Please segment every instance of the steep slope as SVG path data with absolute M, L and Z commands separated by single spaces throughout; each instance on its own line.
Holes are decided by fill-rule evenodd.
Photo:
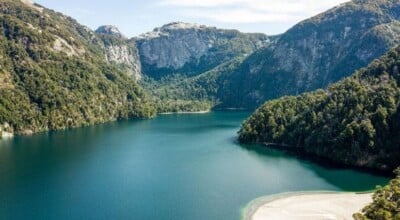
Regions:
M 258 51 L 246 59 L 231 75 L 229 82 L 221 86 L 220 90 L 237 91 L 217 98 L 222 102 L 221 107 L 244 107 L 253 108 L 259 106 L 266 100 L 286 95 L 292 95 L 325 87 L 330 84 L 350 75 L 353 71 L 366 65 L 374 59 L 379 57 L 400 42 L 400 0 L 353 0 L 298 24 L 282 35 L 274 45 Z
M 212 109 L 219 104 L 219 100 L 215 97 L 221 96 L 232 91 L 224 91 L 218 88 L 223 85 L 225 81 L 229 80 L 230 73 L 243 61 L 244 57 L 237 57 L 235 58 L 199 75 L 188 77 L 184 75 L 172 75 L 168 77 L 165 77 L 157 81 L 150 78 L 146 77 L 141 82 L 149 91 L 153 96 L 154 101 L 157 105 L 159 112 L 203 111 Z
M 217 104 L 217 98 L 209 91 L 219 87 L 222 78 L 218 78 L 218 84 L 210 88 L 204 81 L 213 81 L 207 79 L 208 73 L 213 71 L 212 78 L 216 79 L 222 66 L 230 65 L 234 60 L 243 59 L 258 49 L 273 44 L 277 37 L 268 37 L 263 34 L 252 34 L 242 33 L 236 30 L 219 29 L 202 25 L 179 22 L 173 22 L 158 28 L 134 38 L 128 39 L 122 35 L 116 27 L 107 25 L 99 27 L 96 31 L 97 36 L 102 40 L 103 46 L 107 61 L 117 65 L 134 78 L 151 94 L 159 112 L 195 111 L 208 110 Z M 196 83 L 196 79 L 204 80 Z M 235 67 L 240 63 L 235 62 Z
M 205 84 L 204 80 L 211 83 L 219 74 L 220 67 L 228 65 L 235 60 L 241 60 L 256 50 L 271 44 L 274 38 L 271 39 L 263 34 L 248 34 L 233 30 L 218 29 L 214 27 L 209 27 L 202 25 L 177 22 L 173 22 L 129 40 L 131 42 L 135 42 L 140 59 L 140 69 L 142 74 L 139 83 L 151 94 L 159 112 L 201 111 L 210 109 L 216 105 L 217 101 L 213 93 L 209 92 L 220 86 Z M 210 75 L 214 79 L 205 79 Z M 102 35 L 111 37 L 112 34 Z M 195 82 L 198 78 L 202 82 Z M 117 43 L 111 43 L 114 45 L 121 45 Z M 218 77 L 218 82 L 214 81 L 219 84 L 220 79 Z M 124 45 L 128 44 L 127 40 Z
M 132 79 L 114 65 L 107 64 L 102 48 L 102 41 L 96 37 L 95 33 L 68 17 L 28 1 L 1 0 L 0 5 L 0 128 L 2 134 L 16 133 L 21 134 L 27 134 L 52 129 L 58 129 L 74 127 L 113 120 L 120 118 L 137 117 L 148 117 L 154 114 L 154 111 L 148 102 L 145 93 Z
M 193 76 L 207 71 L 238 56 L 246 56 L 250 54 L 254 51 L 271 43 L 269 39 L 265 34 L 247 34 L 234 30 L 227 30 L 201 25 L 178 22 L 174 22 L 155 29 L 151 32 L 141 35 L 136 39 L 141 60 L 143 73 L 152 78 L 159 79 L 170 74 L 181 74 Z
M 400 104 L 400 47 L 397 47 L 379 59 L 374 61 L 366 68 L 357 71 L 354 75 L 331 86 L 326 90 L 322 90 L 297 96 L 286 97 L 268 102 L 261 107 L 243 124 L 239 133 L 239 141 L 246 143 L 273 143 L 291 150 L 300 150 L 306 153 L 344 164 L 349 165 L 391 171 L 395 169 L 400 163 Z
M 140 59 L 136 45 L 135 41 L 131 39 L 127 39 L 119 30 L 116 26 L 105 25 L 100 27 L 95 31 L 98 37 L 102 40 L 103 44 L 102 46 L 105 53 L 105 57 L 107 62 L 115 64 L 121 67 L 128 75 L 133 77 L 137 80 L 140 80 L 142 76 L 141 71 L 141 66 Z

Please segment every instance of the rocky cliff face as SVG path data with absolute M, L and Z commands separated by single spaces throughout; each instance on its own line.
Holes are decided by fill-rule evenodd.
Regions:
M 269 44 L 269 38 L 262 34 L 245 34 L 235 30 L 224 30 L 202 25 L 174 22 L 155 29 L 151 32 L 139 36 L 136 40 L 141 60 L 143 73 L 152 77 L 158 78 L 173 73 L 181 73 L 189 75 L 194 75 L 208 70 L 237 56 L 246 56 L 258 49 Z
M 232 95 L 235 97 L 222 97 L 226 106 L 241 106 L 246 107 L 251 106 L 256 107 L 266 100 L 286 95 L 290 95 L 325 87 L 331 83 L 335 82 L 350 74 L 355 70 L 366 65 L 374 59 L 379 57 L 394 46 L 400 43 L 400 2 L 396 0 L 355 0 L 339 6 L 298 24 L 282 35 L 274 45 L 259 51 L 251 56 L 240 65 L 231 78 L 230 85 L 224 90 L 241 91 Z M 242 101 L 236 102 L 238 98 Z
M 120 38 L 126 38 L 120 31 L 118 28 L 118 27 L 111 25 L 104 25 L 99 27 L 98 27 L 95 32 L 99 34 L 110 35 Z
M 273 56 L 278 61 L 277 65 L 282 71 L 295 73 L 296 79 L 296 87 L 299 91 L 310 90 L 317 88 L 323 87 L 344 77 L 352 73 L 354 69 L 364 66 L 374 59 L 385 53 L 388 49 L 399 43 L 400 29 L 400 24 L 398 20 L 400 15 L 400 5 L 399 1 L 382 1 L 362 1 L 358 0 L 337 7 L 325 13 L 303 22 L 299 24 L 287 32 L 281 39 L 274 50 Z
M 136 38 L 128 40 L 113 26 L 100 27 L 97 32 L 103 40 L 107 60 L 124 66 L 129 74 L 134 75 L 138 78 L 143 75 L 156 80 L 178 73 L 186 81 L 167 86 L 168 82 L 164 82 L 166 94 L 173 88 L 178 89 L 183 96 L 200 97 L 210 97 L 220 103 L 220 108 L 256 108 L 266 100 L 286 95 L 292 95 L 324 87 L 347 76 L 357 69 L 366 65 L 374 59 L 379 57 L 394 46 L 400 43 L 400 2 L 396 0 L 353 0 L 299 23 L 282 35 L 275 37 L 268 37 L 262 34 L 247 34 L 234 30 L 225 30 L 202 25 L 174 22 L 155 29 Z M 215 71 L 234 59 L 244 59 L 242 63 L 236 62 L 223 71 Z M 212 92 L 204 82 L 208 75 L 212 75 Z M 205 90 L 206 95 L 198 93 Z M 203 77 L 194 78 L 199 75 Z
M 127 39 L 119 30 L 117 27 L 109 25 L 99 27 L 96 31 L 97 35 L 102 39 L 102 46 L 105 54 L 105 58 L 107 62 L 114 63 L 122 67 L 127 74 L 128 75 L 133 77 L 137 80 L 140 80 L 142 76 L 141 73 L 141 65 L 135 41 Z

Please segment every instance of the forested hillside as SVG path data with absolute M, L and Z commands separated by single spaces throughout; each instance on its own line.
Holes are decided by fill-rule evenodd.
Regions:
M 115 66 L 107 63 L 102 48 L 102 43 L 91 30 L 79 24 L 73 19 L 35 4 L 11 0 L 1 0 L 0 5 L 0 128 L 5 133 L 29 134 L 40 131 L 81 126 L 123 118 L 153 116 L 155 112 L 146 95 L 133 79 Z
M 228 73 L 220 73 L 220 79 L 217 87 L 218 93 L 215 97 L 219 102 L 218 108 L 246 108 L 250 109 L 259 107 L 264 101 L 287 95 L 296 95 L 306 91 L 312 91 L 316 89 L 323 88 L 351 74 L 356 70 L 367 65 L 374 59 L 378 58 L 390 49 L 400 43 L 400 2 L 396 0 L 353 0 L 299 23 L 285 33 L 272 40 L 270 45 L 262 48 L 249 56 L 239 65 Z
M 340 80 L 379 57 L 400 42 L 400 2 L 396 0 L 352 0 L 299 23 L 281 35 L 269 36 L 262 34 L 248 34 L 237 31 L 181 22 L 175 22 L 167 24 L 134 38 L 126 39 L 114 27 L 114 33 L 107 31 L 107 26 L 100 28 L 101 36 L 105 40 L 105 50 L 109 61 L 113 61 L 128 68 L 126 72 L 130 71 L 144 88 L 151 93 L 160 111 L 193 111 L 211 109 L 255 109 L 267 100 L 287 95 L 294 95 L 324 87 Z
M 366 68 L 359 70 L 352 76 L 332 85 L 326 90 L 320 90 L 298 96 L 290 96 L 267 102 L 261 107 L 243 124 L 239 133 L 239 141 L 246 143 L 274 143 L 292 150 L 298 150 L 343 164 L 389 171 L 394 170 L 400 163 L 400 110 L 399 106 L 400 102 L 400 47 L 397 47 L 379 59 L 374 61 Z

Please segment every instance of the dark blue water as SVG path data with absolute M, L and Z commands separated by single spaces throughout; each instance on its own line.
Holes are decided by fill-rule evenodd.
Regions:
M 388 179 L 348 169 L 326 168 L 307 161 L 301 160 L 281 152 L 257 147 L 241 146 L 235 142 L 236 134 L 240 124 L 249 114 L 241 112 L 214 112 L 209 114 L 195 115 L 164 115 L 152 120 L 115 122 L 86 128 L 40 134 L 30 137 L 19 137 L 9 140 L 0 140 L 0 219 L 25 219 L 152 219 L 229 220 L 240 219 L 242 208 L 251 200 L 260 196 L 282 192 L 304 190 L 320 190 L 359 191 L 372 189 L 377 185 L 386 183 Z

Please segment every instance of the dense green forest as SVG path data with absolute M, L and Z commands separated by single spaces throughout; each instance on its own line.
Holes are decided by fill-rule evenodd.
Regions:
M 400 169 L 398 168 L 395 172 L 397 176 L 395 179 L 391 180 L 387 186 L 383 187 L 379 187 L 373 196 L 373 202 L 362 210 L 362 213 L 357 213 L 353 215 L 354 219 L 359 220 L 396 220 L 400 219 Z
M 155 114 L 155 110 L 144 91 L 132 78 L 128 76 L 117 67 L 106 63 L 97 37 L 87 28 L 80 25 L 74 20 L 59 13 L 36 6 L 30 6 L 17 1 L 0 1 L 0 128 L 12 133 L 27 134 L 40 131 L 81 126 L 124 118 L 150 117 Z
M 219 93 L 230 93 L 221 89 L 220 90 L 218 85 L 222 84 L 228 80 L 233 69 L 237 67 L 242 62 L 244 58 L 239 56 L 212 69 L 200 75 L 190 77 L 180 74 L 171 74 L 160 79 L 156 80 L 153 78 L 145 76 L 139 83 L 153 96 L 153 101 L 157 107 L 158 112 L 168 112 L 191 111 L 204 111 L 212 109 L 218 109 L 218 107 L 221 103 L 216 97 L 222 95 Z
M 298 96 L 290 96 L 267 102 L 254 113 L 248 120 L 244 122 L 239 132 L 239 141 L 246 143 L 274 143 L 292 150 L 300 150 L 306 153 L 322 157 L 343 164 L 389 171 L 394 169 L 399 165 L 400 151 L 400 99 L 400 46 L 389 52 L 384 56 L 374 61 L 366 68 L 359 70 L 352 76 L 332 85 L 326 90 L 320 90 Z

